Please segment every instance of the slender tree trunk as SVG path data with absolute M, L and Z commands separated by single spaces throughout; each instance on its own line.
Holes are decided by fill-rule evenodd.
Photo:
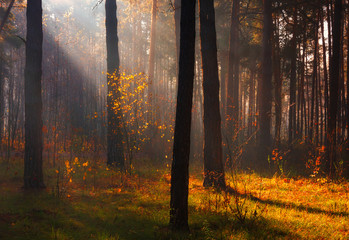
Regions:
M 218 73 L 217 52 L 214 5 L 213 0 L 199 0 L 200 22 L 201 52 L 202 56 L 203 81 L 204 103 L 204 182 L 204 186 L 213 186 L 219 188 L 225 188 L 224 168 L 222 160 L 222 147 L 221 124 L 219 97 L 219 82 Z
M 188 194 L 189 172 L 190 139 L 191 125 L 191 118 L 193 90 L 195 59 L 195 0 L 182 0 L 181 5 L 180 38 L 180 52 L 179 63 L 178 86 L 174 140 L 173 153 L 173 159 L 171 173 L 171 189 L 170 212 L 170 225 L 173 230 L 182 230 L 187 231 L 189 230 L 188 221 Z
M 300 125 L 299 134 L 301 140 L 303 136 L 303 129 L 306 129 L 305 124 L 306 126 L 306 106 L 304 89 L 305 87 L 305 69 L 306 42 L 304 37 L 302 45 L 303 47 L 302 56 L 301 71 L 300 84 L 299 88 L 300 102 L 300 114 L 301 112 L 300 121 Z M 306 135 L 306 133 L 304 130 L 304 134 Z
M 4 79 L 3 64 L 4 64 L 2 59 L 3 55 L 2 57 L 3 52 L 1 50 L 0 55 L 1 53 L 0 58 L 0 157 L 2 157 L 3 151 L 2 138 L 3 140 L 3 131 L 4 115 L 4 111 L 5 107 L 4 102 Z
M 332 7 L 332 0 L 327 0 L 327 15 L 328 31 L 328 38 L 329 60 L 331 63 L 332 53 L 332 34 L 331 36 L 333 24 Z
M 42 104 L 41 87 L 42 65 L 42 45 L 43 41 L 42 20 L 42 4 L 41 0 L 28 0 L 27 5 L 27 30 L 26 53 L 25 78 L 25 145 L 24 168 L 24 189 L 36 189 L 45 187 L 43 179 L 42 160 L 43 143 L 42 136 Z
M 254 69 L 250 72 L 249 91 L 249 102 L 248 121 L 248 137 L 250 137 L 252 135 L 253 131 L 253 126 L 255 119 L 254 120 L 255 102 L 255 78 L 254 80 L 255 75 L 255 71 Z
M 324 113 L 325 117 L 324 120 L 325 130 L 324 128 L 325 134 L 327 131 L 327 120 L 326 115 L 327 117 L 328 103 L 329 96 L 328 91 L 328 77 L 327 62 L 326 45 L 324 31 L 324 27 L 323 10 L 320 14 L 321 29 L 323 52 L 323 59 L 324 77 L 324 101 Z M 325 136 L 325 144 L 326 146 L 327 139 Z
M 173 7 L 174 5 L 174 11 L 175 29 L 176 49 L 176 64 L 177 74 L 178 72 L 179 57 L 180 45 L 180 26 L 181 8 L 181 0 L 174 0 Z
M 231 17 L 230 38 L 229 43 L 228 66 L 227 90 L 226 119 L 229 119 L 226 121 L 227 125 L 227 134 L 229 145 L 232 149 L 234 156 L 236 151 L 236 147 L 238 144 L 239 118 L 239 56 L 238 52 L 239 30 L 239 17 L 238 15 L 240 7 L 240 0 L 233 0 L 232 4 Z
M 289 136 L 288 140 L 290 145 L 292 143 L 295 136 L 296 128 L 295 130 L 296 124 L 295 123 L 296 115 L 296 83 L 297 79 L 296 72 L 297 64 L 296 66 L 297 60 L 297 24 L 298 24 L 297 17 L 297 8 L 295 7 L 293 15 L 293 27 L 291 43 L 291 48 L 293 49 L 291 57 L 291 65 L 290 86 L 290 96 L 289 117 Z
M 153 96 L 155 92 L 154 76 L 155 70 L 154 72 L 155 66 L 155 52 L 156 32 L 157 12 L 157 0 L 152 0 L 151 24 L 150 42 L 149 55 L 149 70 L 148 72 L 150 84 L 149 82 L 149 102 L 151 107 L 155 107 L 153 105 Z M 153 118 L 153 114 L 151 114 L 152 116 Z
M 271 113 L 272 93 L 271 95 L 272 87 L 272 45 L 271 41 L 272 29 L 272 4 L 271 0 L 264 0 L 263 3 L 263 37 L 262 46 L 263 50 L 262 61 L 262 77 L 259 84 L 258 98 L 259 102 L 259 123 L 258 140 L 261 153 L 260 157 L 261 161 L 260 160 L 261 166 L 267 163 L 267 159 L 269 154 L 270 154 L 271 138 L 270 130 L 271 126 Z
M 275 89 L 275 147 L 278 147 L 280 143 L 281 137 L 280 139 L 281 131 L 282 109 L 282 81 L 280 67 L 281 58 L 280 57 L 279 35 L 279 27 L 278 20 L 276 17 L 275 22 L 276 20 L 276 25 L 274 37 L 273 60 L 274 73 Z
M 347 124 L 346 122 L 347 128 L 347 156 L 349 156 L 349 10 L 347 13 Z M 344 177 L 345 175 L 348 179 L 349 177 L 349 158 L 347 157 L 344 162 Z M 349 4 L 349 0 L 347 2 L 348 6 Z
M 313 65 L 312 80 L 312 85 L 311 104 L 311 108 L 310 125 L 309 138 L 310 142 L 313 142 L 314 136 L 314 129 L 316 126 L 316 119 L 314 119 L 315 109 L 315 100 L 317 76 L 317 70 L 318 50 L 318 21 L 315 21 L 314 28 L 315 33 L 314 34 L 314 46 L 315 44 L 314 53 Z
M 122 170 L 124 167 L 124 156 L 122 140 L 122 123 L 121 119 L 122 115 L 121 108 L 118 103 L 120 97 L 120 93 L 118 89 L 120 83 L 119 74 L 119 51 L 118 46 L 117 23 L 117 15 L 116 17 L 117 9 L 116 0 L 105 0 L 106 20 L 106 33 L 107 55 L 107 70 L 108 74 L 107 79 L 108 85 L 107 106 L 108 118 L 107 141 L 107 161 L 108 165 L 114 165 Z
M 335 178 L 335 169 L 337 164 L 336 153 L 336 139 L 337 119 L 338 99 L 339 91 L 338 87 L 339 85 L 340 71 L 340 67 L 339 63 L 340 59 L 340 48 L 341 34 L 342 4 L 342 0 L 335 0 L 334 23 L 332 28 L 333 44 L 333 52 L 332 57 L 330 63 L 330 99 L 329 105 L 328 124 L 328 130 L 327 134 L 328 140 L 327 159 L 326 166 L 328 174 L 330 178 Z

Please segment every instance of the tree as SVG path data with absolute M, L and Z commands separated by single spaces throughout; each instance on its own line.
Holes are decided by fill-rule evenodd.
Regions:
M 281 61 L 280 52 L 280 45 L 279 40 L 280 42 L 279 31 L 279 20 L 277 15 L 275 18 L 275 27 L 273 37 L 274 42 L 273 55 L 273 63 L 274 83 L 275 90 L 274 88 L 275 99 L 275 147 L 279 147 L 281 138 L 280 139 L 281 134 L 281 130 L 282 110 L 282 83 L 280 61 Z
M 263 26 L 262 55 L 262 78 L 261 78 L 258 86 L 259 102 L 259 132 L 258 136 L 259 140 L 259 145 L 261 153 L 262 165 L 264 162 L 268 156 L 270 150 L 271 142 L 270 126 L 271 122 L 271 107 L 272 97 L 271 93 L 272 85 L 272 45 L 271 41 L 272 31 L 272 5 L 271 0 L 263 0 L 263 20 L 264 26 Z
M 347 69 L 346 75 L 347 85 L 347 153 L 349 153 L 349 10 L 347 7 L 348 12 L 347 13 L 347 53 L 347 61 L 346 65 Z M 344 163 L 346 165 L 344 165 L 346 177 L 349 178 L 349 160 L 348 157 Z M 347 1 L 348 6 L 349 5 L 349 1 Z
M 107 54 L 107 70 L 108 74 L 107 78 L 108 86 L 107 107 L 108 117 L 107 142 L 108 159 L 107 162 L 110 165 L 114 165 L 122 169 L 124 168 L 124 157 L 122 140 L 121 119 L 122 114 L 121 109 L 118 103 L 120 95 L 120 93 L 118 89 L 119 85 L 119 53 L 118 46 L 117 23 L 117 18 L 116 13 L 117 9 L 116 0 L 106 0 L 105 4 L 106 16 L 106 32 Z
M 292 144 L 296 131 L 296 84 L 297 80 L 296 75 L 297 67 L 296 63 L 297 63 L 297 26 L 298 23 L 297 18 L 297 6 L 295 6 L 293 10 L 293 26 L 291 44 L 291 48 L 293 49 L 291 53 L 291 64 L 290 85 L 290 96 L 289 117 L 289 144 Z
M 219 99 L 219 82 L 218 73 L 217 52 L 214 5 L 213 0 L 199 0 L 200 22 L 200 28 L 201 50 L 202 58 L 203 80 L 204 104 L 204 118 L 203 116 L 204 125 L 204 186 L 212 186 L 220 188 L 225 188 L 224 168 L 222 160 L 222 146 L 221 125 L 221 121 Z
M 176 48 L 176 69 L 178 73 L 179 54 L 180 46 L 180 25 L 181 9 L 180 11 L 181 5 L 181 0 L 174 0 L 173 4 L 174 8 L 174 12 L 175 30 Z
M 229 44 L 228 67 L 228 72 L 227 95 L 226 114 L 227 124 L 227 135 L 230 147 L 236 151 L 235 146 L 238 144 L 237 139 L 239 128 L 239 66 L 240 68 L 239 59 L 238 49 L 239 33 L 239 17 L 238 15 L 240 7 L 240 0 L 234 0 L 232 3 L 231 18 L 230 35 Z M 231 140 L 236 136 L 234 141 Z
M 329 108 L 327 133 L 328 143 L 326 164 L 328 176 L 331 178 L 335 178 L 335 173 L 337 162 L 336 158 L 337 118 L 338 100 L 339 92 L 340 66 L 340 50 L 342 34 L 341 28 L 342 16 L 342 0 L 335 0 L 334 7 L 334 19 L 332 29 L 332 34 L 333 38 L 332 45 L 332 56 L 330 59 L 330 85 L 329 83 L 330 97 Z
M 43 149 L 42 134 L 42 104 L 41 87 L 42 65 L 42 44 L 43 40 L 42 21 L 42 0 L 28 0 L 27 5 L 27 29 L 26 52 L 25 75 L 25 145 L 24 168 L 24 189 L 37 189 L 45 187 L 43 179 L 42 162 L 43 164 L 42 153 Z
M 155 91 L 154 84 L 154 76 L 155 56 L 155 52 L 156 32 L 157 12 L 157 0 L 152 0 L 152 4 L 151 21 L 150 39 L 149 58 L 149 69 L 148 73 L 150 82 L 149 85 L 149 94 L 148 92 L 149 97 L 149 101 L 151 108 L 153 105 L 153 96 Z M 153 117 L 153 114 L 150 115 Z
M 179 64 L 177 101 L 175 127 L 174 137 L 173 156 L 171 175 L 171 189 L 170 212 L 170 225 L 173 230 L 182 230 L 187 231 L 189 230 L 188 221 L 188 196 L 189 168 L 190 141 L 191 123 L 191 118 L 193 91 L 195 55 L 195 0 L 182 0 L 181 7 L 180 36 L 180 51 Z
M 3 130 L 3 122 L 5 106 L 4 102 L 4 79 L 3 64 L 4 66 L 3 59 L 3 52 L 1 48 L 0 49 L 0 153 L 2 156 L 2 148 Z

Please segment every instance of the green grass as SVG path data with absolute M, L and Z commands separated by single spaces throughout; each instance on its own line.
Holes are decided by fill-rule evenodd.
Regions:
M 13 160 L 9 166 L 0 164 L 0 239 L 98 239 L 102 240 L 123 239 L 349 239 L 349 182 L 335 183 L 328 182 L 324 179 L 305 179 L 265 178 L 252 173 L 239 173 L 232 177 L 227 173 L 227 183 L 238 190 L 235 194 L 220 193 L 202 187 L 202 177 L 199 170 L 192 170 L 190 181 L 189 214 L 190 234 L 172 233 L 168 228 L 169 217 L 170 185 L 170 171 L 168 167 L 157 169 L 151 166 L 136 168 L 131 176 L 119 173 L 106 168 L 103 164 L 93 164 L 78 160 L 69 164 L 67 172 L 65 164 L 61 163 L 60 171 L 46 166 L 45 179 L 48 188 L 40 192 L 26 192 L 21 189 L 23 172 L 21 160 Z M 57 179 L 59 188 L 58 196 Z

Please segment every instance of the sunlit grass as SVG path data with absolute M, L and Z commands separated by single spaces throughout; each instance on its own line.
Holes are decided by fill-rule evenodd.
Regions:
M 70 171 L 66 169 L 67 165 L 62 162 L 60 170 L 48 167 L 45 173 L 47 186 L 44 192 L 27 193 L 22 190 L 22 168 L 20 160 L 12 160 L 10 165 L 2 164 L 0 172 L 0 239 L 161 239 L 349 239 L 349 219 L 348 182 L 334 183 L 321 179 L 265 178 L 253 173 L 238 173 L 233 176 L 227 173 L 227 182 L 235 190 L 230 193 L 220 193 L 202 187 L 202 176 L 199 170 L 193 170 L 190 179 L 189 214 L 190 234 L 172 233 L 168 228 L 170 192 L 170 167 L 156 167 L 144 164 L 133 169 L 131 175 L 109 169 L 102 163 L 94 163 L 90 160 L 73 160 L 69 165 Z

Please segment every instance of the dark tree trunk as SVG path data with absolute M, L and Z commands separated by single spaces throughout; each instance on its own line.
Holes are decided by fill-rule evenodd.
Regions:
M 317 119 L 314 117 L 315 113 L 316 88 L 317 78 L 318 50 L 318 21 L 316 20 L 314 24 L 314 46 L 315 44 L 314 51 L 313 67 L 312 78 L 312 85 L 311 104 L 310 129 L 309 134 L 309 138 L 310 142 L 313 142 L 314 136 L 314 130 L 317 126 Z
M 332 7 L 332 0 L 327 0 L 327 15 L 328 31 L 328 38 L 329 60 L 331 63 L 332 53 L 332 35 L 331 35 L 333 24 Z
M 330 91 L 329 113 L 328 116 L 328 133 L 327 131 L 328 143 L 326 169 L 328 174 L 330 178 L 335 178 L 335 171 L 337 162 L 336 157 L 336 139 L 337 119 L 338 99 L 339 91 L 340 65 L 340 52 L 341 34 L 342 4 L 342 0 L 335 0 L 334 19 L 332 30 L 333 41 L 332 44 L 333 51 L 332 56 L 330 60 L 330 85 L 329 83 Z
M 281 60 L 280 56 L 279 35 L 279 28 L 278 19 L 276 19 L 276 25 L 274 37 L 273 62 L 274 70 L 275 94 L 275 147 L 278 147 L 280 143 L 281 137 L 280 139 L 281 131 L 282 109 L 282 82 L 280 64 Z
M 253 132 L 253 124 L 255 120 L 255 80 L 255 69 L 251 69 L 250 75 L 249 86 L 249 101 L 248 120 L 248 137 L 252 136 Z
M 124 157 L 122 139 L 122 123 L 121 118 L 122 114 L 120 106 L 118 106 L 117 101 L 119 101 L 120 93 L 118 89 L 119 85 L 119 52 L 118 47 L 117 24 L 117 18 L 116 13 L 117 11 L 116 0 L 106 0 L 105 4 L 106 16 L 106 33 L 107 55 L 107 70 L 108 74 L 107 78 L 108 86 L 107 107 L 108 117 L 107 144 L 107 161 L 108 165 L 113 165 L 122 169 L 124 168 Z
M 177 74 L 178 72 L 179 54 L 180 48 L 180 27 L 181 7 L 181 0 L 174 0 L 174 4 L 173 2 L 174 8 L 174 13 L 175 27 L 175 31 L 176 49 L 176 58 Z
M 37 189 L 45 187 L 43 179 L 42 160 L 43 143 L 42 138 L 42 104 L 41 87 L 42 65 L 42 44 L 43 40 L 42 21 L 42 4 L 41 0 L 28 0 L 27 5 L 27 30 L 26 53 L 25 78 L 25 145 L 24 168 L 24 189 Z
M 2 153 L 3 149 L 2 146 L 3 130 L 4 108 L 5 110 L 4 99 L 4 82 L 3 65 L 3 59 L 2 52 L 1 50 L 0 61 L 0 155 L 2 158 Z
M 292 52 L 291 59 L 291 65 L 290 86 L 290 96 L 289 117 L 289 139 L 288 137 L 289 144 L 291 144 L 295 136 L 296 118 L 296 83 L 297 79 L 296 72 L 297 68 L 296 64 L 297 58 L 297 50 L 296 52 L 297 46 L 297 8 L 295 7 L 293 15 L 293 27 L 291 43 Z
M 303 40 L 302 46 L 303 46 L 302 54 L 301 71 L 300 81 L 299 92 L 298 94 L 301 96 L 299 97 L 300 103 L 300 121 L 299 134 L 299 138 L 302 139 L 303 135 L 303 129 L 306 129 L 306 125 L 307 121 L 306 120 L 306 111 L 305 92 L 304 90 L 305 86 L 305 64 L 306 46 L 306 42 L 304 37 Z M 306 135 L 306 133 L 304 130 L 304 135 Z
M 153 0 L 152 3 L 151 25 L 150 39 L 149 58 L 149 66 L 148 64 L 149 69 L 148 73 L 149 77 L 149 99 L 150 107 L 154 107 L 153 103 L 155 91 L 154 85 L 155 86 L 154 82 L 155 64 L 155 52 L 156 32 L 157 11 L 157 0 Z M 153 114 L 151 114 L 151 115 L 153 119 Z M 152 113 L 153 109 L 151 109 Z
M 228 66 L 227 91 L 226 117 L 227 129 L 227 136 L 229 141 L 229 145 L 232 149 L 234 155 L 236 149 L 239 127 L 239 56 L 238 52 L 239 30 L 239 17 L 238 15 L 240 7 L 240 0 L 232 0 L 231 18 L 230 37 L 229 43 Z
M 324 88 L 325 86 L 324 93 L 324 101 L 325 99 L 324 106 L 324 113 L 325 117 L 323 121 L 324 121 L 325 128 L 324 131 L 327 132 L 327 117 L 326 119 L 328 108 L 328 101 L 329 97 L 328 92 L 328 76 L 327 63 L 326 48 L 324 32 L 324 25 L 323 12 L 324 11 L 320 12 L 321 33 L 322 37 L 322 42 L 323 50 L 322 48 L 323 54 L 323 59 L 324 77 Z M 325 136 L 325 144 L 326 146 L 327 139 Z
M 190 142 L 191 122 L 191 118 L 193 91 L 195 56 L 195 0 L 182 0 L 181 5 L 180 38 L 180 52 L 179 63 L 178 86 L 174 140 L 173 153 L 173 159 L 171 173 L 171 189 L 170 212 L 170 225 L 173 230 L 182 230 L 187 231 L 189 230 L 188 221 L 188 195 L 189 169 Z
M 204 186 L 213 186 L 219 188 L 225 188 L 224 168 L 222 160 L 222 147 L 221 124 L 219 97 L 219 80 L 218 73 L 217 52 L 214 5 L 213 0 L 199 0 L 200 22 L 200 28 L 201 50 L 202 58 L 203 80 L 204 104 L 204 173 Z
M 262 166 L 266 164 L 268 156 L 270 152 L 271 140 L 270 127 L 271 129 L 271 113 L 272 93 L 271 95 L 272 87 L 272 45 L 271 41 L 272 31 L 272 5 L 271 0 L 264 0 L 263 5 L 263 21 L 264 25 L 263 30 L 263 37 L 262 46 L 263 50 L 262 61 L 262 78 L 260 79 L 259 86 L 258 96 L 259 104 L 259 129 L 258 136 L 259 140 L 259 145 L 261 153 L 260 157 Z
M 347 37 L 347 61 L 346 65 L 347 69 L 346 73 L 347 93 L 347 103 L 346 101 L 347 107 L 347 117 L 346 121 L 347 129 L 347 153 L 349 156 L 349 12 L 348 10 L 347 17 L 347 27 L 346 31 Z M 349 178 L 349 158 L 347 157 L 344 163 L 344 173 L 347 178 Z M 349 1 L 347 1 L 348 6 L 349 5 Z

